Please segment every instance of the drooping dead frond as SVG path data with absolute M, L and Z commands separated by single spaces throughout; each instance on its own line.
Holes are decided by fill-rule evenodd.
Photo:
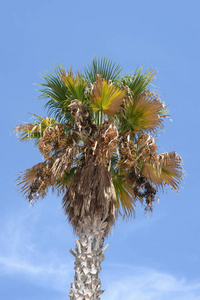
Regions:
M 116 196 L 114 187 L 112 181 L 111 175 L 106 166 L 102 162 L 94 164 L 94 159 L 92 155 L 87 163 L 85 163 L 77 169 L 73 177 L 72 182 L 67 191 L 63 199 L 63 207 L 65 212 L 68 216 L 69 221 L 72 223 L 74 228 L 76 228 L 79 220 L 86 216 L 91 215 L 99 215 L 103 219 L 107 221 L 110 227 L 112 225 L 115 219 L 115 212 Z
M 51 170 L 53 174 L 54 177 L 57 178 L 63 177 L 63 176 L 65 172 L 69 172 L 73 163 L 74 160 L 79 152 L 79 148 L 75 142 L 74 143 L 74 144 L 70 146 L 68 146 L 62 149 L 62 150 L 59 154 L 59 156 L 54 162 Z
M 121 109 L 121 106 L 126 95 L 125 91 L 120 88 L 112 83 L 102 79 L 101 75 L 98 75 L 96 81 L 92 86 L 90 98 L 90 104 L 93 110 L 96 111 L 102 111 L 106 114 L 110 116 L 112 116 L 116 113 Z
M 138 200 L 143 204 L 145 204 L 145 210 L 149 210 L 152 211 L 153 207 L 153 203 L 155 200 L 156 192 L 157 192 L 154 186 L 147 177 L 142 174 L 141 167 L 145 162 L 149 162 L 155 154 L 157 147 L 155 144 L 154 139 L 147 133 L 141 133 L 137 139 L 131 141 L 129 134 L 123 137 L 120 142 L 119 154 L 119 158 L 116 167 L 120 172 L 123 176 L 126 183 L 128 183 L 129 189 L 129 194 L 134 204 Z M 121 205 L 125 215 L 128 216 L 127 211 L 124 210 L 122 204 L 123 200 L 121 200 Z
M 84 152 L 82 153 L 81 160 L 75 172 L 70 185 L 67 190 L 66 194 L 63 199 L 63 204 L 64 210 L 68 216 L 70 222 L 76 227 L 78 220 L 83 217 L 89 215 L 97 214 L 108 221 L 109 225 L 113 224 L 115 217 L 115 213 L 116 195 L 109 168 L 110 160 L 113 155 L 113 151 L 117 151 L 118 137 L 118 131 L 114 124 L 115 123 L 105 121 L 100 127 L 93 141 L 93 144 L 86 147 Z
M 135 171 L 134 169 L 127 175 L 126 180 L 131 183 L 131 184 L 133 191 L 132 193 L 135 201 L 139 200 L 144 206 L 145 204 L 145 210 L 147 211 L 151 211 L 152 213 L 153 207 L 153 203 L 156 199 L 156 194 L 157 192 L 155 188 L 148 178 L 147 178 L 142 174 L 140 170 Z
M 167 152 L 157 155 L 157 159 L 156 163 L 149 162 L 145 164 L 144 165 L 143 170 L 143 174 L 147 177 L 157 186 L 166 187 L 167 185 L 171 187 L 174 191 L 177 191 L 183 178 L 184 173 L 183 172 L 182 164 L 182 160 L 180 156 L 175 152 L 172 152 L 168 153 Z
M 18 182 L 17 185 L 24 185 L 20 187 L 20 191 L 24 194 L 27 194 L 30 189 L 31 186 L 34 181 L 35 181 L 38 168 L 42 168 L 40 167 L 44 164 L 43 163 L 39 163 L 31 168 L 26 170 L 19 173 L 20 174 L 18 178 L 17 179 Z
M 140 134 L 136 141 L 136 142 L 138 146 L 138 150 L 137 151 L 138 157 L 137 159 L 142 163 L 147 162 L 151 162 L 156 163 L 157 158 L 157 154 L 156 149 L 157 151 L 157 146 L 154 139 L 150 134 L 146 133 L 141 133 L 143 134 Z
M 35 125 L 31 123 L 27 123 L 29 124 L 21 124 L 16 126 L 13 130 L 16 131 L 17 135 L 18 134 L 22 131 L 24 131 L 31 132 Z
M 33 199 L 35 200 L 39 197 L 44 197 L 46 194 L 49 187 L 53 185 L 53 180 L 51 174 L 51 169 L 49 165 L 45 161 L 44 163 L 40 163 L 36 165 L 31 168 L 24 171 L 20 173 L 20 175 L 17 180 L 19 182 L 16 184 L 21 186 L 19 190 L 24 194 L 29 201 Z
M 94 141 L 94 145 L 92 149 L 93 151 L 93 155 L 95 155 L 96 156 L 98 160 L 100 160 L 106 164 L 107 164 L 108 160 L 108 158 L 111 158 L 117 150 L 118 144 L 118 140 L 119 136 L 118 131 L 116 127 L 113 122 L 104 121 L 104 122 L 100 127 L 97 133 Z
M 121 137 L 119 145 L 119 157 L 116 168 L 120 168 L 126 171 L 131 171 L 131 170 L 136 168 L 138 164 L 138 160 L 139 156 L 137 146 L 134 141 L 130 139 L 130 135 L 129 135 L 125 134 L 127 135 L 121 136 Z
M 120 147 L 119 150 L 120 155 L 117 166 L 126 170 L 127 171 L 131 171 L 132 169 L 141 168 L 141 164 L 142 164 L 146 162 L 156 162 L 157 156 L 156 149 L 157 151 L 157 146 L 156 146 L 154 138 L 149 134 L 145 132 L 140 134 L 139 134 L 138 138 L 135 138 L 133 142 L 133 140 L 127 140 L 127 137 L 124 137 L 121 141 Z
M 144 147 L 149 142 L 151 138 L 150 134 L 146 133 L 145 131 L 144 133 L 140 134 L 137 140 L 137 144 L 141 147 Z
M 69 107 L 71 114 L 75 119 L 77 127 L 78 127 L 80 132 L 84 131 L 84 130 L 88 133 L 92 135 L 95 131 L 97 127 L 95 123 L 92 122 L 90 111 L 85 107 L 81 101 L 74 99 L 71 103 L 68 107 Z

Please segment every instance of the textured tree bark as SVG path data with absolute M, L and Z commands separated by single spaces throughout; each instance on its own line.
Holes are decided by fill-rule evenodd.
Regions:
M 83 220 L 79 224 L 78 232 L 79 240 L 75 240 L 76 246 L 75 251 L 70 248 L 70 253 L 75 256 L 75 270 L 74 283 L 71 284 L 70 295 L 70 300 L 100 300 L 99 296 L 104 292 L 101 288 L 101 282 L 98 277 L 101 270 L 101 263 L 104 259 L 104 253 L 108 246 L 103 248 L 104 238 L 104 231 L 107 225 L 107 223 L 100 220 L 97 216 L 92 220 L 89 216 Z

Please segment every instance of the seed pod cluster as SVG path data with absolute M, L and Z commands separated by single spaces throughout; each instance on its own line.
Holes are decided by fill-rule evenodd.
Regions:
M 67 141 L 65 138 L 65 131 L 62 124 L 57 124 L 57 125 L 46 128 L 44 132 L 42 137 L 40 138 L 38 146 L 40 151 L 45 159 L 49 159 L 51 156 L 51 152 L 56 150 L 62 148 L 67 145 Z

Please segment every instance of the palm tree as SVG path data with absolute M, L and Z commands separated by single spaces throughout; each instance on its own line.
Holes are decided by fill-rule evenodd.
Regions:
M 46 195 L 49 188 L 63 195 L 62 201 L 64 211 L 75 232 L 80 239 L 76 241 L 76 250 L 69 250 L 75 256 L 75 275 L 70 292 L 70 300 L 93 299 L 98 299 L 103 292 L 101 288 L 101 282 L 98 276 L 107 246 L 104 248 L 104 238 L 108 235 L 118 216 L 127 217 L 133 216 L 136 202 L 141 202 L 144 207 L 145 212 L 153 210 L 153 204 L 156 199 L 159 189 L 164 190 L 168 185 L 176 192 L 183 177 L 183 170 L 181 164 L 181 157 L 175 152 L 158 154 L 155 139 L 156 133 L 163 125 L 163 119 L 168 117 L 166 109 L 158 94 L 151 89 L 151 84 L 156 75 L 155 71 L 139 69 L 132 75 L 121 76 L 121 67 L 107 58 L 95 58 L 89 66 L 84 68 L 83 72 L 72 73 L 72 69 L 66 72 L 62 66 L 56 67 L 53 74 L 47 73 L 43 75 L 44 83 L 40 84 L 40 97 L 49 99 L 45 106 L 48 110 L 49 117 L 42 117 L 35 115 L 35 122 L 18 125 L 15 129 L 19 135 L 21 141 L 32 141 L 39 149 L 45 160 L 20 173 L 19 180 L 20 189 L 31 203 Z

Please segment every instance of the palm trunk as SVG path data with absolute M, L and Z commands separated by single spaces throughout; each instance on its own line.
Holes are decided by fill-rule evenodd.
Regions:
M 74 252 L 71 248 L 70 252 L 75 256 L 75 270 L 74 283 L 71 284 L 70 295 L 70 300 L 98 300 L 100 295 L 104 292 L 101 288 L 101 282 L 98 277 L 101 270 L 101 263 L 104 259 L 104 253 L 108 245 L 103 248 L 104 238 L 104 234 L 107 223 L 102 221 L 97 217 L 92 220 L 89 216 L 83 220 L 79 224 L 78 232 L 79 240 L 75 240 L 76 244 L 76 248 Z

